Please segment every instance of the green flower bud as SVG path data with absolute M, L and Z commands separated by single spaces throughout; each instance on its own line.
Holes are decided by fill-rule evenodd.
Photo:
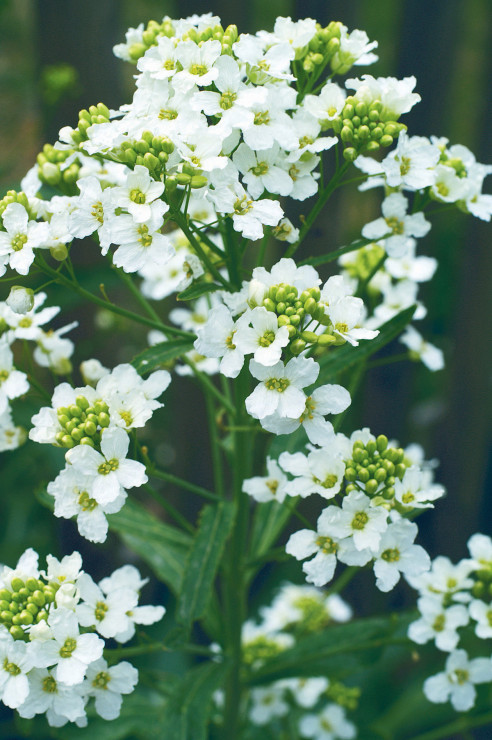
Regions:
M 319 342 L 318 341 L 318 335 L 311 331 L 308 330 L 304 330 L 306 331 L 301 332 L 301 337 L 307 342 L 311 344 Z
M 147 152 L 144 156 L 144 165 L 149 171 L 153 171 L 160 168 L 160 162 L 158 158 L 154 154 Z
M 298 338 L 293 341 L 289 346 L 292 353 L 295 356 L 299 355 L 306 347 L 306 342 L 301 339 Z
M 5 611 L 0 612 L 0 618 L 1 622 L 7 623 L 11 623 L 14 616 L 15 616 L 12 612 L 8 610 L 3 610 Z
M 71 436 L 67 434 L 62 437 L 61 443 L 63 447 L 72 448 L 75 446 L 75 443 Z
M 80 442 L 80 441 L 84 435 L 84 431 L 79 427 L 77 427 L 72 431 L 71 436 L 76 442 Z
M 290 318 L 284 314 L 283 314 L 279 316 L 278 317 L 277 321 L 279 327 L 284 326 L 289 326 L 290 324 Z
M 379 452 L 381 452 L 387 449 L 388 444 L 388 440 L 386 436 L 384 435 L 379 435 L 376 439 L 376 445 Z
M 18 625 L 14 625 L 10 627 L 9 631 L 13 638 L 17 640 L 22 639 L 22 641 L 25 637 L 25 634 L 23 629 L 19 626 Z
M 38 614 L 35 619 L 36 623 L 39 623 L 44 620 L 46 621 L 48 617 L 48 612 L 45 610 L 41 610 Z
M 370 480 L 370 475 L 368 471 L 364 468 L 362 468 L 359 472 L 359 476 L 358 476 L 361 482 L 366 483 Z
M 343 142 L 346 143 L 352 142 L 353 138 L 353 130 L 347 126 L 343 126 L 340 133 L 340 137 Z
M 92 422 L 97 428 L 98 422 L 98 416 L 94 413 L 88 413 L 86 419 L 87 422 Z
M 81 441 L 80 439 L 80 444 L 83 445 L 87 445 L 94 448 L 95 446 L 93 440 L 89 437 L 82 437 Z
M 289 324 L 287 327 L 289 335 L 289 336 L 291 339 L 296 335 L 297 331 L 295 327 L 293 325 Z
M 35 621 L 34 620 L 33 614 L 26 609 L 24 609 L 20 614 L 19 616 L 20 624 L 26 625 L 26 626 L 31 624 Z
M 373 455 L 377 448 L 377 444 L 374 440 L 370 440 L 366 443 L 365 448 L 369 454 L 369 455 Z
M 199 189 L 204 187 L 207 185 L 208 181 L 207 177 L 202 175 L 195 175 L 191 177 L 191 181 L 190 184 L 193 189 Z
M 98 414 L 98 421 L 100 426 L 104 428 L 109 427 L 110 422 L 110 418 L 108 414 L 104 412 L 102 412 Z
M 0 603 L 0 612 L 5 611 L 9 609 L 9 602 L 5 600 L 1 600 Z
M 179 173 L 175 175 L 176 181 L 181 185 L 186 185 L 190 183 L 191 181 L 191 176 L 187 174 L 183 173 Z
M 358 463 L 362 463 L 365 457 L 365 451 L 359 447 L 355 447 L 355 445 L 354 444 L 353 455 L 353 459 Z
M 353 162 L 357 157 L 357 152 L 355 148 L 351 147 L 344 149 L 343 154 L 344 159 L 350 162 Z
M 357 487 L 351 483 L 347 485 L 345 489 L 346 494 L 348 494 L 352 491 L 357 490 Z
M 96 433 L 97 429 L 96 425 L 91 421 L 86 421 L 83 428 L 84 429 L 85 435 L 83 436 L 92 436 Z
M 301 320 L 301 318 L 298 314 L 294 313 L 294 314 L 290 316 L 290 324 L 295 327 L 297 328 L 300 324 Z
M 395 490 L 393 486 L 392 486 L 385 488 L 382 494 L 385 499 L 389 500 L 393 498 L 395 494 Z
M 336 337 L 328 333 L 324 333 L 318 336 L 318 345 L 322 347 L 327 346 L 328 346 L 335 343 L 336 341 Z
M 18 592 L 21 589 L 25 587 L 25 584 L 23 580 L 17 577 L 14 577 L 11 582 L 11 587 L 14 592 Z
M 345 478 L 349 481 L 354 482 L 357 478 L 357 473 L 355 469 L 351 467 L 347 467 L 345 471 Z
M 285 314 L 285 311 L 287 307 L 285 302 L 282 301 L 277 303 L 276 310 L 278 314 Z
M 368 468 L 368 472 L 372 475 L 370 476 L 374 476 L 375 473 L 377 468 L 375 464 L 369 464 L 367 470 Z
M 65 244 L 58 244 L 55 246 L 49 246 L 50 255 L 58 262 L 63 262 L 67 258 L 68 254 L 68 250 Z
M 366 491 L 369 495 L 373 495 L 377 491 L 378 485 L 378 481 L 373 478 L 370 478 L 366 483 L 365 487 Z
M 483 597 L 485 593 L 485 584 L 482 582 L 477 582 L 471 587 L 471 592 L 474 597 L 479 599 Z
M 401 480 L 403 477 L 406 471 L 406 467 L 403 463 L 399 463 L 396 465 L 395 472 L 395 477 L 397 477 Z
M 385 481 L 387 477 L 387 473 L 385 469 L 383 467 L 379 467 L 374 474 L 374 477 L 376 481 L 381 482 Z
M 365 125 L 361 125 L 358 130 L 358 135 L 360 139 L 364 140 L 369 138 L 370 134 L 370 129 Z
M 40 607 L 44 606 L 46 602 L 45 596 L 43 592 L 44 591 L 42 591 L 38 589 L 32 594 L 31 598 L 34 604 Z
M 263 300 L 262 304 L 268 311 L 275 312 L 276 308 L 276 307 L 275 303 L 268 297 Z
M 392 145 L 393 141 L 393 139 L 390 135 L 384 134 L 379 141 L 380 145 L 384 147 L 388 147 Z
M 304 309 L 306 313 L 312 315 L 315 310 L 316 310 L 317 306 L 318 305 L 316 300 L 311 296 L 304 302 Z
M 0 600 L 9 602 L 11 598 L 11 591 L 7 589 L 1 589 L 0 592 Z

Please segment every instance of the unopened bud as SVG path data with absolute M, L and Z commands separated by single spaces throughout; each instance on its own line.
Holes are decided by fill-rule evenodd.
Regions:
M 14 313 L 21 314 L 25 314 L 30 311 L 31 311 L 34 305 L 34 293 L 32 289 L 21 287 L 23 286 L 13 286 L 6 301 L 7 304 Z

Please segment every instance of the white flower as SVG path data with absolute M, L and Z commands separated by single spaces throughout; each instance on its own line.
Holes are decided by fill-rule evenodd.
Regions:
M 478 570 L 484 569 L 488 570 L 492 569 L 492 539 L 485 535 L 477 533 L 477 534 L 472 535 L 467 544 L 471 557 L 470 565 Z
M 9 258 L 10 267 L 23 275 L 27 275 L 34 258 L 33 249 L 43 246 L 47 240 L 49 228 L 47 223 L 37 223 L 29 220 L 29 216 L 24 206 L 19 203 L 10 203 L 2 214 L 3 226 L 6 231 L 0 231 L 0 275 L 5 272 L 4 264 Z
M 402 479 L 396 478 L 394 486 L 395 490 L 395 499 L 401 504 L 406 507 L 415 508 L 434 508 L 431 502 L 445 495 L 445 491 L 444 487 L 438 484 L 432 484 L 427 473 L 416 466 L 412 466 L 407 468 Z
M 324 510 L 321 516 L 327 534 L 341 538 L 352 538 L 355 548 L 360 551 L 368 550 L 372 553 L 376 553 L 379 549 L 382 534 L 387 530 L 388 511 L 383 507 L 373 506 L 370 498 L 360 491 L 352 490 L 343 500 L 341 509 L 337 506 L 331 505 Z
M 232 186 L 220 188 L 210 192 L 209 196 L 213 201 L 218 212 L 232 214 L 233 223 L 235 231 L 241 232 L 246 239 L 256 240 L 263 237 L 263 225 L 275 226 L 283 216 L 282 209 L 277 201 L 268 199 L 257 201 L 253 200 L 247 192 L 238 182 Z
M 376 337 L 379 332 L 374 330 L 359 328 L 364 316 L 364 306 L 363 302 L 359 297 L 347 296 L 330 304 L 326 310 L 329 317 L 333 325 L 333 333 L 348 341 L 353 346 L 358 346 L 360 339 L 372 339 Z
M 391 590 L 398 582 L 400 578 L 400 573 L 416 576 L 430 568 L 430 558 L 424 549 L 420 546 L 413 544 L 418 529 L 416 524 L 405 519 L 401 519 L 389 525 L 387 530 L 383 533 L 380 543 L 379 552 L 375 555 L 374 570 L 377 579 L 376 586 L 382 591 L 386 592 Z
M 9 345 L 5 339 L 0 339 L 0 414 L 4 413 L 7 409 L 9 405 L 9 400 L 19 397 L 29 390 L 29 385 L 26 374 L 13 368 L 13 355 Z
M 428 139 L 419 136 L 409 137 L 405 131 L 400 131 L 396 149 L 388 154 L 381 164 L 381 168 L 385 175 L 387 184 L 391 187 L 398 187 L 403 189 L 418 190 L 431 186 L 434 182 L 434 169 L 440 159 L 441 153 L 438 147 L 430 143 Z
M 469 605 L 469 611 L 470 615 L 477 623 L 475 630 L 476 635 L 482 639 L 489 639 L 492 635 L 492 605 L 484 602 L 478 599 L 472 600 Z
M 270 367 L 262 366 L 254 360 L 250 361 L 250 373 L 257 379 L 262 381 L 246 399 L 246 408 L 249 414 L 255 418 L 261 419 L 277 411 L 278 415 L 282 417 L 298 418 L 301 414 L 305 407 L 306 397 L 301 389 L 315 382 L 319 372 L 319 365 L 311 358 L 307 359 L 298 357 L 291 360 L 285 365 L 280 361 Z
M 96 712 L 105 720 L 113 720 L 119 716 L 122 703 L 122 695 L 132 693 L 138 681 L 138 672 L 129 662 L 125 661 L 109 668 L 106 661 L 102 658 L 90 664 L 87 671 L 86 680 L 86 685 L 89 696 L 94 696 Z
M 309 439 L 313 444 L 326 445 L 334 434 L 333 425 L 323 417 L 327 414 L 337 414 L 343 412 L 350 404 L 351 400 L 349 392 L 341 385 L 328 384 L 316 388 L 307 398 L 304 410 L 298 419 L 283 418 L 275 414 L 268 416 L 260 421 L 263 428 L 276 434 L 290 434 L 301 426 L 303 426 Z
M 152 203 L 158 199 L 164 190 L 164 183 L 155 181 L 150 177 L 149 170 L 145 167 L 141 165 L 136 165 L 133 171 L 128 174 L 125 187 L 118 187 L 113 189 L 112 194 L 116 205 L 126 209 L 133 218 L 136 223 L 143 223 L 150 221 L 154 217 L 161 216 L 168 210 L 169 206 L 160 200 L 158 211 L 152 208 Z
M 305 497 L 317 493 L 326 499 L 332 498 L 339 492 L 345 473 L 345 462 L 328 446 L 313 450 L 306 456 L 302 453 L 293 453 L 284 452 L 280 455 L 279 462 L 284 470 L 295 476 L 294 480 L 287 484 L 286 491 L 289 495 Z
M 399 80 L 393 77 L 377 78 L 366 74 L 360 79 L 348 79 L 345 84 L 348 89 L 354 89 L 356 98 L 368 103 L 378 100 L 382 102 L 383 108 L 381 115 L 381 121 L 398 119 L 401 114 L 409 112 L 414 105 L 421 100 L 420 95 L 412 92 L 416 83 L 416 78 L 412 76 Z
M 168 236 L 162 234 L 159 230 L 162 224 L 162 218 L 159 212 L 158 214 L 152 214 L 149 220 L 137 221 L 130 215 L 122 214 L 114 221 L 112 229 L 112 240 L 119 245 L 113 256 L 113 261 L 118 267 L 122 267 L 125 272 L 136 272 L 145 266 L 166 264 L 174 255 L 175 251 Z
M 252 689 L 250 694 L 252 705 L 249 711 L 248 715 L 253 724 L 262 726 L 267 724 L 276 717 L 281 717 L 286 715 L 290 708 L 288 704 L 285 700 L 285 689 L 282 681 L 265 688 L 256 688 Z
M 334 73 L 340 75 L 344 74 L 354 65 L 368 65 L 378 61 L 378 56 L 371 51 L 379 45 L 377 41 L 370 42 L 366 32 L 361 30 L 356 29 L 349 34 L 346 27 L 342 25 L 341 29 L 339 49 L 334 54 L 330 62 L 330 66 Z
M 118 427 L 103 430 L 101 438 L 101 453 L 86 445 L 78 445 L 67 452 L 66 457 L 70 464 L 78 471 L 93 478 L 91 496 L 99 503 L 104 505 L 114 501 L 123 489 L 141 486 L 147 481 L 144 465 L 134 460 L 125 460 L 129 445 L 129 438 L 125 431 Z
M 126 632 L 129 626 L 129 618 L 126 613 L 130 611 L 138 604 L 138 593 L 131 588 L 122 587 L 112 591 L 105 597 L 101 589 L 97 586 L 89 575 L 84 573 L 78 578 L 78 585 L 82 601 L 76 608 L 76 614 L 82 627 L 94 626 L 99 634 L 106 638 L 113 638 L 122 632 Z
M 253 198 L 258 198 L 266 191 L 284 196 L 289 195 L 293 188 L 293 182 L 288 173 L 282 166 L 283 162 L 278 144 L 267 150 L 255 151 L 249 147 L 245 143 L 241 143 L 233 155 L 233 161 L 243 175 L 243 180 Z
M 412 587 L 419 590 L 421 594 L 431 596 L 447 603 L 451 601 L 468 602 L 471 598 L 469 592 L 474 582 L 469 576 L 473 568 L 469 560 L 463 560 L 455 565 L 446 557 L 440 556 L 432 560 L 431 571 L 415 576 L 408 574 L 406 578 Z
M 435 703 L 443 703 L 450 700 L 456 711 L 466 711 L 472 708 L 475 702 L 476 694 L 474 684 L 485 683 L 492 680 L 492 661 L 488 658 L 477 658 L 473 660 L 468 660 L 468 656 L 465 650 L 457 650 L 450 654 L 446 662 L 446 667 L 445 671 L 429 678 L 424 683 L 424 692 L 428 700 Z
M 308 714 L 302 717 L 299 723 L 299 731 L 303 736 L 317 740 L 349 740 L 356 737 L 356 729 L 354 725 L 345 718 L 345 710 L 337 704 L 329 703 L 318 715 Z
M 287 478 L 275 460 L 267 456 L 266 462 L 267 466 L 268 475 L 263 477 L 259 476 L 244 480 L 242 490 L 256 500 L 260 502 L 275 501 L 282 502 L 287 494 L 286 488 Z
M 325 125 L 341 114 L 345 103 L 346 93 L 335 83 L 329 81 L 321 90 L 319 96 L 311 95 L 307 95 L 304 101 L 304 105 L 307 111 L 317 118 L 321 125 Z
M 190 40 L 178 43 L 176 50 L 176 58 L 182 67 L 181 71 L 177 72 L 173 78 L 173 86 L 180 92 L 187 92 L 195 85 L 206 87 L 218 78 L 219 71 L 214 65 L 221 53 L 221 45 L 219 41 L 215 40 L 210 40 L 203 42 L 200 46 Z
M 197 338 L 194 344 L 195 349 L 203 356 L 215 358 L 221 358 L 220 372 L 227 377 L 237 377 L 244 363 L 244 350 L 236 345 L 236 334 L 241 321 L 235 322 L 228 308 L 222 304 L 210 310 L 205 326 L 197 331 Z
M 29 694 L 27 700 L 18 708 L 19 716 L 29 719 L 38 714 L 47 713 L 47 720 L 50 725 L 52 715 L 65 718 L 69 721 L 74 722 L 85 715 L 85 703 L 82 691 L 82 685 L 70 686 L 56 680 L 52 672 L 42 668 L 34 668 L 29 673 Z
M 27 675 L 33 666 L 32 657 L 27 645 L 23 641 L 15 640 L 6 635 L 5 638 L 0 639 L 0 697 L 4 704 L 11 708 L 18 708 L 25 700 L 28 695 L 29 688 Z
M 45 668 L 56 665 L 55 679 L 71 686 L 82 682 L 89 664 L 101 657 L 104 645 L 103 641 L 94 634 L 79 634 L 79 626 L 77 618 L 74 612 L 63 608 L 58 608 L 48 616 L 48 623 L 52 631 L 53 639 L 44 641 L 36 640 L 31 643 L 31 649 L 34 667 Z
M 297 705 L 306 708 L 312 708 L 326 691 L 329 685 L 329 680 L 325 677 L 312 677 L 314 678 L 290 679 L 285 680 L 285 686 L 289 688 Z
M 24 315 L 32 310 L 34 306 L 34 293 L 32 289 L 21 287 L 23 286 L 13 286 L 10 290 L 10 292 L 7 298 L 6 303 L 13 312 L 22 315 Z
M 78 180 L 77 184 L 81 192 L 80 197 L 74 200 L 74 206 L 69 219 L 69 230 L 74 237 L 81 238 L 88 236 L 97 231 L 103 254 L 106 254 L 111 243 L 111 225 L 115 218 L 114 214 L 115 206 L 111 188 L 102 189 L 100 181 L 94 176 L 90 176 Z
M 366 238 L 376 241 L 381 240 L 386 234 L 391 233 L 392 235 L 384 239 L 384 247 L 390 256 L 397 257 L 404 256 L 412 246 L 411 237 L 424 237 L 432 227 L 421 212 L 407 215 L 408 201 L 402 193 L 392 193 L 386 197 L 382 204 L 383 217 L 379 218 L 363 227 L 362 234 Z
M 254 360 L 262 366 L 271 367 L 280 361 L 283 347 L 289 343 L 289 333 L 286 326 L 279 327 L 276 314 L 263 307 L 256 307 L 243 318 L 235 336 L 234 342 L 244 354 L 254 353 Z
M 446 609 L 442 605 L 440 600 L 430 596 L 425 596 L 418 599 L 418 607 L 422 617 L 414 622 L 409 626 L 408 635 L 410 639 L 419 644 L 424 644 L 434 638 L 436 646 L 441 650 L 448 652 L 453 651 L 459 642 L 458 628 L 469 623 L 469 616 L 466 607 L 459 605 L 454 605 Z

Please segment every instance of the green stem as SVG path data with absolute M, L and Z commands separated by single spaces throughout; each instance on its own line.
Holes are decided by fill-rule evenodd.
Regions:
M 230 285 L 226 279 L 222 276 L 218 270 L 213 264 L 190 228 L 187 219 L 178 211 L 173 211 L 172 218 L 182 231 L 201 260 L 206 266 L 208 271 L 214 276 L 216 280 L 222 284 L 226 290 L 230 290 Z
M 327 595 L 336 594 L 341 592 L 348 584 L 354 577 L 361 568 L 354 566 L 350 566 L 345 568 L 345 569 L 342 573 L 333 584 L 332 586 L 327 589 Z
M 368 275 L 362 280 L 360 282 L 358 286 L 357 291 L 355 295 L 358 297 L 362 297 L 362 295 L 369 284 L 378 271 L 382 268 L 388 256 L 385 252 L 370 271 Z
M 367 364 L 367 369 L 371 369 L 377 367 L 384 366 L 395 363 L 411 359 L 411 352 L 403 352 L 388 357 L 373 361 Z
M 305 238 L 314 222 L 330 197 L 339 184 L 343 176 L 350 165 L 350 162 L 344 162 L 333 176 L 328 184 L 322 192 L 316 203 L 306 218 L 300 232 L 299 239 L 286 250 L 285 257 L 291 257 L 297 250 Z
M 222 459 L 216 419 L 214 403 L 210 395 L 205 392 L 205 398 L 210 438 L 212 463 L 213 467 L 215 488 L 218 498 L 223 499 L 225 491 L 224 486 L 224 480 L 222 464 Z
M 160 331 L 167 335 L 171 335 L 185 337 L 194 338 L 195 334 L 168 326 L 159 321 L 150 319 L 123 308 L 92 293 L 54 270 L 46 263 L 42 257 L 38 254 L 36 258 L 38 261 L 38 265 L 42 271 L 51 276 L 58 282 L 74 291 L 84 298 L 116 314 L 138 323 Z
M 154 467 L 150 467 L 147 471 L 150 477 L 151 476 L 170 483 L 185 490 L 189 491 L 209 500 L 216 501 L 220 500 L 222 498 L 204 488 L 172 474 Z
M 343 246 L 336 250 L 334 250 L 325 255 L 321 255 L 317 257 L 310 258 L 299 263 L 300 266 L 307 264 L 315 267 L 330 262 L 347 253 L 358 250 L 368 245 L 373 243 L 374 240 L 362 238 L 355 241 L 348 245 Z
M 445 740 L 460 732 L 492 723 L 492 711 L 473 717 L 461 717 L 447 724 L 428 732 L 413 737 L 411 740 Z
M 193 527 L 187 520 L 164 496 L 147 483 L 143 487 L 163 508 L 180 526 L 191 534 L 196 533 Z

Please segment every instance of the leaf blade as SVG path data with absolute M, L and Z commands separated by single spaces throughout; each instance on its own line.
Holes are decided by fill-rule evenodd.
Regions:
M 140 375 L 142 375 L 155 369 L 163 364 L 180 356 L 193 348 L 193 341 L 186 338 L 178 338 L 156 344 L 146 349 L 134 357 L 131 363 Z

